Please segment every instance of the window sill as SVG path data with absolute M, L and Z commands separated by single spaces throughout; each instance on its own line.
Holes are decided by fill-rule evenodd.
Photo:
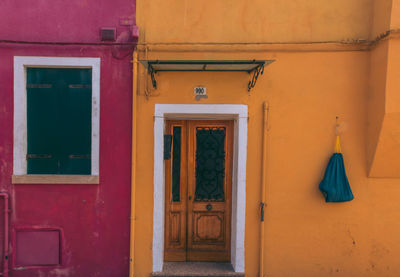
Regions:
M 39 175 L 12 175 L 12 184 L 99 184 L 99 176 L 89 175 Z

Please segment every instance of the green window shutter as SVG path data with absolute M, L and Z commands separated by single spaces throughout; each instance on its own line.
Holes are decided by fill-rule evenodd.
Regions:
M 66 69 L 44 68 L 27 68 L 27 87 L 28 153 L 28 174 L 91 174 L 91 168 L 91 69 Z
M 56 130 L 57 126 L 58 104 L 58 97 L 54 90 L 52 82 L 47 77 L 45 73 L 36 68 L 29 68 L 27 76 L 27 125 L 28 139 L 27 148 L 28 174 L 38 174 L 42 173 L 49 174 L 56 174 L 58 171 L 58 157 L 57 148 L 59 148 L 58 141 L 58 135 Z M 47 71 L 45 68 L 43 71 Z
M 91 168 L 91 80 L 91 70 L 66 70 L 64 76 L 66 76 L 67 84 L 62 96 L 65 104 L 61 106 L 60 126 L 62 126 L 61 133 L 61 142 L 65 147 L 61 147 L 61 155 L 60 174 L 90 174 Z

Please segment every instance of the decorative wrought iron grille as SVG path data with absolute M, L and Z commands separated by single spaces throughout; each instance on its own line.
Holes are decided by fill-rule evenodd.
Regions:
M 224 196 L 225 164 L 225 147 L 226 127 L 196 127 L 196 178 L 195 201 L 224 201 Z

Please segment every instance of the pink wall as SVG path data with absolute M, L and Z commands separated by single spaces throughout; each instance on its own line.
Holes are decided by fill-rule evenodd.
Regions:
M 135 22 L 135 0 L 71 0 L 67 1 L 61 0 L 37 0 L 33 1 L 27 0 L 1 0 L 0 6 L 0 39 L 26 40 L 43 41 L 57 41 L 70 42 L 74 41 L 85 42 L 99 42 L 99 28 L 104 26 L 109 27 L 118 27 L 122 31 L 122 26 L 119 26 L 120 19 L 130 18 Z
M 129 252 L 130 181 L 132 72 L 130 60 L 132 47 L 116 50 L 109 46 L 57 46 L 5 44 L 0 43 L 0 190 L 10 193 L 11 215 L 10 233 L 16 228 L 45 227 L 61 228 L 63 234 L 62 249 L 62 266 L 12 270 L 13 260 L 10 261 L 10 276 L 108 276 L 128 276 Z M 29 56 L 100 57 L 101 61 L 100 152 L 100 185 L 11 185 L 13 150 L 13 56 Z M 99 34 L 100 26 L 116 27 L 119 34 L 124 31 L 128 31 L 131 27 L 119 25 L 120 19 L 131 18 L 134 23 L 135 2 L 126 0 L 88 0 L 52 1 L 42 0 L 36 1 L 24 0 L 5 0 L 0 2 L 0 40 L 51 41 L 74 42 L 100 42 Z M 14 246 L 10 238 L 11 252 Z

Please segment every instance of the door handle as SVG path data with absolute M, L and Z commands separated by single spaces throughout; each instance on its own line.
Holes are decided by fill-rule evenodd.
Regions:
M 193 198 L 189 195 L 188 199 L 191 200 Z

